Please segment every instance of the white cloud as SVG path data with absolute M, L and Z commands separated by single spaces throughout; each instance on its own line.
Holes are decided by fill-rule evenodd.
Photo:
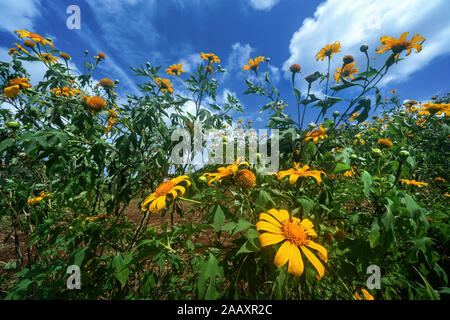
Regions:
M 269 65 L 269 69 L 271 78 L 270 81 L 271 79 L 272 84 L 277 84 L 279 82 L 280 78 L 280 69 L 278 67 L 271 65 Z
M 183 63 L 183 69 L 188 73 L 194 72 L 197 66 L 201 64 L 203 60 L 201 59 L 200 54 L 201 53 L 195 53 L 187 56 L 187 58 L 185 58 L 181 59 L 180 63 Z
M 10 1 L 6 0 L 2 1 L 0 13 L 0 30 L 4 30 L 12 32 L 17 29 L 33 30 L 33 19 L 41 14 L 39 8 L 40 4 L 38 0 L 22 0 Z
M 254 9 L 259 10 L 263 10 L 268 11 L 272 9 L 279 1 L 280 0 L 250 0 L 250 4 Z
M 378 65 L 382 64 L 387 57 L 388 53 L 381 55 L 375 54 L 375 48 L 380 45 L 379 38 L 384 35 L 398 38 L 404 31 L 411 31 L 407 40 L 417 33 L 426 38 L 422 52 L 416 54 L 415 49 L 407 59 L 392 67 L 382 85 L 392 82 L 405 81 L 414 72 L 424 67 L 436 57 L 450 53 L 450 23 L 447 16 L 450 11 L 450 0 L 413 0 L 405 1 L 379 0 L 327 0 L 318 7 L 313 18 L 306 18 L 297 32 L 292 36 L 290 44 L 290 57 L 284 64 L 285 76 L 289 77 L 288 67 L 295 62 L 302 66 L 302 74 L 307 75 L 319 69 L 322 73 L 326 72 L 326 60 L 317 62 L 313 56 L 326 44 L 340 41 L 342 47 L 341 52 L 332 57 L 332 72 L 341 65 L 343 56 L 349 54 L 354 56 L 361 73 L 365 68 L 365 57 L 359 50 L 360 45 L 366 42 L 369 46 L 369 53 L 372 61 Z M 374 56 L 377 60 L 372 60 Z

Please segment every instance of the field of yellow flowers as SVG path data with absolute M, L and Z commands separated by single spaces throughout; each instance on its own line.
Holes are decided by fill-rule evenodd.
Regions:
M 359 66 L 338 42 L 327 44 L 316 55 L 318 71 L 308 76 L 301 75 L 301 61 L 291 66 L 292 92 L 278 92 L 267 71 L 270 59 L 260 56 L 250 60 L 242 69 L 248 74 L 246 94 L 264 96 L 268 102 L 260 108 L 271 113 L 266 127 L 279 130 L 279 171 L 262 175 L 263 165 L 251 163 L 247 156 L 234 158 L 234 163 L 200 166 L 174 164 L 170 154 L 176 144 L 170 137 L 176 128 L 184 128 L 193 136 L 195 123 L 201 122 L 203 129 L 250 128 L 252 124 L 234 120 L 229 113 L 244 111 L 237 99 L 229 95 L 225 105 L 212 104 L 207 108 L 201 103 L 207 99 L 216 100 L 217 75 L 226 71 L 219 66 L 220 58 L 212 53 L 201 53 L 202 63 L 195 72 L 187 75 L 181 63 L 162 68 L 148 63 L 133 69 L 139 81 L 140 95 L 128 95 L 122 104 L 115 92 L 120 83 L 107 78 L 92 80 L 96 69 L 108 56 L 101 52 L 91 58 L 86 51 L 86 73 L 74 76 L 69 68 L 70 54 L 58 51 L 50 40 L 26 30 L 16 30 L 18 40 L 9 51 L 10 61 L 0 61 L 0 241 L 0 299 L 300 299 L 335 300 L 444 299 L 450 292 L 448 285 L 450 226 L 449 222 L 450 94 L 422 101 L 400 102 L 394 89 L 389 97 L 383 97 L 377 86 L 396 63 L 408 63 L 408 54 L 420 54 L 425 39 L 418 34 L 410 37 L 407 31 L 398 37 L 382 36 L 377 49 L 362 45 L 359 53 L 366 57 L 367 64 Z M 48 71 L 38 84 L 31 84 L 23 61 L 46 65 Z M 80 290 L 68 286 L 68 266 L 78 266 Z M 297 114 L 293 118 L 286 113 L 282 97 L 295 96 Z M 192 96 L 180 96 L 174 86 L 174 78 L 180 78 Z M 312 110 L 321 110 L 316 123 L 305 124 L 305 114 Z M 370 287 L 368 268 L 379 270 L 379 283 Z M 369 64 L 374 55 L 386 61 L 378 70 Z M 331 59 L 342 59 L 342 66 L 333 71 L 329 68 Z M 325 96 L 321 98 L 309 92 L 325 85 Z M 195 103 L 195 114 L 189 113 L 184 108 L 187 102 Z M 300 83 L 305 84 L 306 92 L 300 92 Z

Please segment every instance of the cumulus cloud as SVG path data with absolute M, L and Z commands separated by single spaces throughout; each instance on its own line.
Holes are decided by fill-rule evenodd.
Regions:
M 10 31 L 11 32 L 17 29 L 24 29 L 29 30 L 33 29 L 33 19 L 40 15 L 40 11 L 39 8 L 40 4 L 38 0 L 21 0 L 19 1 L 2 1 L 2 10 L 0 10 L 0 30 Z
M 375 48 L 380 45 L 379 40 L 382 35 L 398 38 L 404 31 L 410 31 L 407 40 L 417 33 L 426 38 L 423 49 L 419 54 L 413 53 L 407 57 L 407 61 L 400 61 L 398 65 L 393 66 L 381 85 L 386 85 L 387 83 L 405 81 L 416 71 L 424 67 L 437 56 L 450 54 L 450 24 L 447 16 L 450 11 L 450 1 L 444 0 L 422 0 L 396 1 L 395 6 L 391 0 L 367 0 L 363 1 L 345 0 L 326 0 L 315 10 L 314 17 L 305 19 L 302 25 L 292 36 L 289 49 L 290 56 L 282 68 L 286 71 L 292 63 L 302 64 L 302 73 L 306 75 L 318 70 L 326 73 L 326 62 L 316 61 L 314 56 L 324 45 L 336 41 L 340 41 L 342 48 L 340 53 L 332 58 L 332 72 L 342 64 L 341 58 L 345 55 L 350 54 L 354 56 L 361 72 L 365 67 L 365 58 L 359 51 L 360 44 L 368 43 L 370 56 L 378 59 L 374 63 L 379 66 L 388 57 L 388 52 L 381 56 L 375 53 Z M 285 72 L 285 76 L 289 78 L 289 73 Z
M 268 11 L 272 9 L 279 1 L 280 0 L 250 0 L 250 4 L 254 9 L 259 10 L 263 10 Z

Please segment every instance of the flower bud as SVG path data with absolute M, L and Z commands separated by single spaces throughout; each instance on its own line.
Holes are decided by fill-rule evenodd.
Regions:
M 363 44 L 362 46 L 361 44 L 360 51 L 363 52 L 367 52 L 368 48 L 368 45 L 367 44 Z
M 86 50 L 84 51 L 85 55 L 88 55 L 88 50 Z
M 308 125 L 308 126 L 310 129 L 314 129 L 316 126 L 317 125 L 313 122 L 310 122 Z
M 203 176 L 200 176 L 198 179 L 199 182 L 206 182 L 207 180 L 207 178 Z
M 405 150 L 401 150 L 399 153 L 399 154 L 402 158 L 406 158 L 410 156 L 410 153 L 409 152 Z
M 333 117 L 335 117 L 335 118 L 339 116 L 340 115 L 339 111 L 334 111 L 333 113 Z
M 267 58 L 265 59 L 268 64 L 270 62 L 270 58 L 269 57 L 265 57 Z
M 351 154 L 350 157 L 352 159 L 356 159 L 359 157 L 355 154 Z
M 119 79 L 116 79 L 115 82 L 117 84 L 121 83 L 120 82 Z
M 382 155 L 382 153 L 381 149 L 377 148 L 372 148 L 372 152 L 375 154 L 373 155 L 380 156 Z

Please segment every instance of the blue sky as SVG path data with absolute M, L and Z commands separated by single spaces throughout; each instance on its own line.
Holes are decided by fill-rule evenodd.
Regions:
M 340 66 L 342 57 L 347 54 L 355 56 L 357 64 L 364 70 L 364 56 L 358 51 L 361 43 L 368 43 L 372 62 L 376 64 L 382 63 L 385 58 L 374 53 L 379 38 L 384 35 L 399 37 L 402 32 L 407 31 L 411 33 L 408 38 L 417 33 L 426 38 L 422 52 L 418 54 L 414 52 L 405 60 L 394 66 L 386 79 L 381 85 L 383 96 L 390 97 L 389 90 L 399 89 L 400 100 L 426 100 L 437 94 L 443 94 L 450 91 L 450 21 L 447 16 L 450 11 L 450 0 L 410 0 L 406 1 L 386 0 L 226 0 L 58 0 L 28 0 L 2 1 L 0 5 L 0 60 L 11 59 L 7 54 L 12 42 L 17 42 L 13 29 L 24 29 L 52 38 L 56 48 L 73 56 L 72 67 L 83 71 L 83 58 L 85 48 L 91 57 L 99 51 L 105 52 L 107 58 L 94 75 L 95 79 L 106 77 L 120 80 L 118 94 L 123 97 L 128 93 L 138 93 L 135 83 L 139 80 L 129 68 L 150 61 L 153 65 L 163 65 L 162 74 L 166 78 L 163 69 L 172 64 L 183 62 L 186 70 L 193 70 L 201 62 L 199 52 L 212 52 L 219 56 L 222 66 L 227 69 L 227 74 L 218 77 L 220 84 L 218 101 L 222 102 L 227 92 L 235 94 L 245 109 L 245 114 L 236 115 L 236 119 L 253 120 L 255 127 L 263 128 L 267 122 L 267 114 L 258 114 L 259 108 L 267 102 L 264 98 L 243 95 L 245 89 L 242 67 L 251 58 L 262 56 L 271 58 L 271 73 L 275 82 L 288 106 L 285 110 L 295 116 L 295 101 L 290 86 L 289 66 L 293 63 L 301 64 L 303 77 L 315 71 L 326 72 L 326 61 L 315 61 L 314 56 L 324 45 L 338 40 L 342 44 L 342 52 L 333 57 L 332 70 Z M 66 27 L 67 7 L 74 4 L 81 8 L 81 30 L 70 30 Z M 46 72 L 42 65 L 29 64 L 32 83 Z M 316 95 L 322 94 L 323 87 L 315 86 L 313 90 Z M 309 113 L 306 122 L 315 120 L 315 113 Z M 178 93 L 183 94 L 180 84 L 175 82 Z M 299 84 L 299 89 L 305 94 L 305 84 Z

